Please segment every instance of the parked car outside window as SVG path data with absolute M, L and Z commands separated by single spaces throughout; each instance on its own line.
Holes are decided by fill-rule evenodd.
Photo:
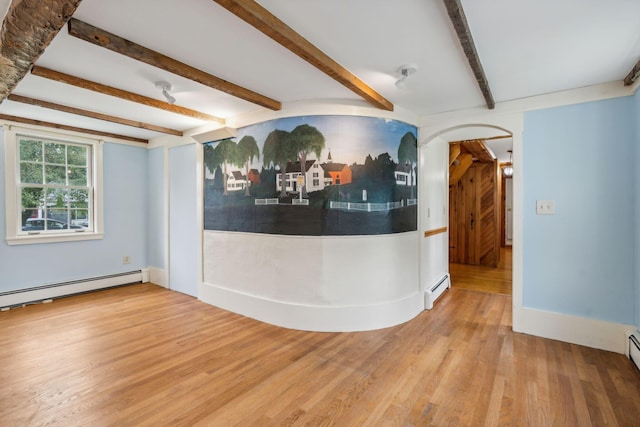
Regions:
M 53 219 L 35 218 L 28 218 L 24 226 L 22 226 L 22 231 L 34 231 L 45 230 L 45 220 L 47 225 L 47 230 L 65 230 L 70 228 L 73 229 L 80 229 L 85 228 L 81 226 L 72 224 L 71 227 L 65 222 Z

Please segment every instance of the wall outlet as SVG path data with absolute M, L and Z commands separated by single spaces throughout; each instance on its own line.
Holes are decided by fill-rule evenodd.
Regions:
M 123 256 L 123 264 L 130 264 L 130 257 L 128 256 Z
M 555 205 L 553 200 L 537 200 L 536 203 L 536 214 L 541 215 L 551 215 L 555 214 Z

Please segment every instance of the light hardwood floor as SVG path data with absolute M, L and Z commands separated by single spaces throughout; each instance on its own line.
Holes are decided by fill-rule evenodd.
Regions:
M 449 263 L 449 271 L 451 278 L 451 282 L 453 287 L 503 294 L 508 295 L 512 295 L 512 249 L 510 247 L 500 249 L 500 261 L 496 268 L 454 263 Z
M 147 283 L 107 290 L 0 313 L 0 426 L 232 426 L 328 425 L 345 426 L 639 426 L 640 416 L 640 375 L 628 359 L 621 355 L 511 332 L 511 300 L 509 296 L 452 288 L 433 307 L 405 324 L 381 330 L 353 333 L 315 333 L 279 328 L 218 309 L 189 297 Z

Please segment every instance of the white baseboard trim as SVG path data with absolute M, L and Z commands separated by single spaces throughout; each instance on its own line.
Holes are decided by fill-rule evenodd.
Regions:
M 401 299 L 380 304 L 360 306 L 327 306 L 305 305 L 267 299 L 207 283 L 201 283 L 199 291 L 199 299 L 204 302 L 254 319 L 275 325 L 292 329 L 321 332 L 347 332 L 373 330 L 397 325 L 410 320 L 419 314 L 423 309 L 424 302 L 422 293 L 416 292 Z
M 167 270 L 156 267 L 151 267 L 151 266 L 146 269 L 149 273 L 148 281 L 152 283 L 160 286 L 165 288 L 169 288 Z
M 86 279 L 66 282 L 0 293 L 0 308 L 11 307 L 48 300 L 55 298 L 111 287 L 142 282 L 142 270 L 140 270 L 130 272 Z
M 514 331 L 576 344 L 623 354 L 628 353 L 628 332 L 635 330 L 636 326 L 562 314 L 529 308 L 520 308 L 518 329 L 514 326 Z

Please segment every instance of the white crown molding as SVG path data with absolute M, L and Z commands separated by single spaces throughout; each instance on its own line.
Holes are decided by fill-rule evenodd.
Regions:
M 482 122 L 495 122 L 497 117 L 528 111 L 582 103 L 627 96 L 631 96 L 638 87 L 638 82 L 631 86 L 624 86 L 621 80 L 597 85 L 579 88 L 502 102 L 497 103 L 494 110 L 489 110 L 485 108 L 474 108 L 440 113 L 422 117 L 419 121 L 419 127 L 437 126 L 447 122 L 453 122 L 460 121 L 460 117 L 463 116 L 470 120 Z
M 274 119 L 290 117 L 314 115 L 332 115 L 361 116 L 383 118 L 397 120 L 416 125 L 419 116 L 409 111 L 397 107 L 395 111 L 386 111 L 373 107 L 368 103 L 364 101 L 354 101 L 342 102 L 338 100 L 321 100 L 317 101 L 302 101 L 285 103 L 280 111 L 263 110 L 255 111 L 226 119 L 227 126 L 237 128 Z

